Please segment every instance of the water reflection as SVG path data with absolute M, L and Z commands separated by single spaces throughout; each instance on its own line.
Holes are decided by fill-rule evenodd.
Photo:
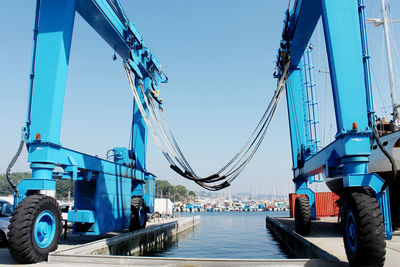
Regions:
M 169 232 L 161 233 L 154 233 L 157 237 L 154 242 L 146 242 L 155 236 L 149 236 L 141 241 L 139 241 L 139 249 L 131 250 L 126 248 L 133 247 L 138 243 L 124 244 L 125 249 L 120 248 L 113 251 L 112 255 L 136 255 L 166 257 L 183 258 L 213 258 L 264 259 L 276 259 L 293 258 L 293 255 L 274 238 L 265 226 L 265 218 L 267 214 L 270 216 L 288 216 L 288 212 L 219 212 L 209 213 L 197 213 L 181 214 L 185 216 L 201 215 L 201 221 L 200 226 L 194 230 L 187 231 L 174 237 L 165 238 Z

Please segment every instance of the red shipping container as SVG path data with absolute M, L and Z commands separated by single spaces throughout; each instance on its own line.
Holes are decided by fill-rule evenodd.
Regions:
M 339 198 L 340 197 L 332 192 L 316 192 L 315 195 L 316 216 L 319 217 L 327 217 L 338 216 L 339 212 L 339 207 L 336 203 L 336 202 Z M 294 219 L 295 205 L 295 199 L 299 196 L 303 196 L 301 195 L 297 195 L 293 193 L 292 192 L 289 196 L 290 217 Z

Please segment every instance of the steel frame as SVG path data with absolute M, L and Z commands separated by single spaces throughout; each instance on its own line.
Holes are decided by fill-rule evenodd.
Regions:
M 306 194 L 309 198 L 313 218 L 315 218 L 315 200 L 314 193 L 308 187 L 309 177 L 323 173 L 325 178 L 342 178 L 344 188 L 369 187 L 374 190 L 384 218 L 386 238 L 390 239 L 392 235 L 388 189 L 381 193 L 383 179 L 376 174 L 369 174 L 367 166 L 372 138 L 373 116 L 373 102 L 371 90 L 368 49 L 365 27 L 364 0 L 337 0 L 333 1 L 325 0 L 297 0 L 294 5 L 293 10 L 288 10 L 282 35 L 281 46 L 278 57 L 278 66 L 284 64 L 290 56 L 290 75 L 288 79 L 286 91 L 292 151 L 294 181 L 296 186 L 296 194 Z M 300 64 L 304 53 L 320 17 L 323 26 L 330 73 L 334 107 L 338 132 L 333 142 L 315 154 L 306 153 L 306 140 L 304 120 L 304 86 L 301 82 L 301 73 Z
M 55 188 L 55 178 L 67 179 L 75 181 L 75 207 L 68 215 L 68 220 L 74 223 L 74 231 L 83 234 L 95 235 L 129 227 L 131 210 L 131 196 L 143 197 L 149 212 L 154 212 L 155 176 L 148 172 L 146 166 L 147 127 L 135 105 L 133 110 L 132 145 L 129 149 L 116 148 L 113 153 L 121 153 L 125 159 L 110 161 L 61 147 L 60 135 L 64 98 L 75 15 L 77 11 L 131 68 L 136 73 L 136 82 L 142 84 L 146 95 L 151 90 L 156 90 L 161 82 L 166 82 L 167 78 L 162 72 L 158 61 L 146 46 L 134 24 L 126 18 L 117 0 L 37 0 L 32 63 L 31 84 L 29 93 L 27 119 L 23 134 L 28 150 L 28 161 L 32 170 L 32 179 L 25 179 L 18 186 L 19 193 L 15 198 L 15 206 L 28 195 L 39 193 L 54 194 Z M 62 171 L 56 171 L 56 167 L 61 168 Z

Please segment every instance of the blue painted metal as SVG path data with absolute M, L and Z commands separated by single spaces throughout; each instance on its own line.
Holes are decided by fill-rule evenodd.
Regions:
M 81 210 L 75 209 L 73 210 L 69 210 L 68 213 L 68 220 L 69 222 L 86 223 L 94 224 L 96 220 L 95 219 L 95 215 L 94 211 L 88 210 Z
M 297 0 L 294 8 L 290 13 L 289 24 L 287 28 L 288 29 L 284 29 L 283 36 L 283 40 L 290 42 L 289 46 L 291 55 L 291 68 L 294 69 L 298 66 L 306 48 L 308 45 L 312 34 L 321 15 L 321 0 Z
M 308 198 L 309 203 L 311 211 L 311 219 L 316 219 L 316 213 L 315 198 L 315 194 L 309 187 L 308 189 L 307 180 L 305 179 L 296 179 L 295 182 L 296 190 L 296 194 L 303 194 L 307 196 Z
M 363 61 L 365 78 L 365 85 L 367 98 L 367 102 L 368 114 L 369 124 L 371 128 L 375 125 L 375 114 L 373 97 L 372 92 L 371 72 L 370 69 L 370 60 L 368 44 L 367 32 L 365 12 L 365 0 L 358 0 L 359 12 L 360 30 L 361 34 L 362 46 Z
M 16 208 L 19 203 L 26 197 L 33 194 L 37 194 L 46 191 L 50 191 L 54 192 L 56 188 L 56 181 L 52 179 L 22 179 L 24 180 L 20 181 L 18 185 L 17 185 L 19 193 L 18 195 L 14 195 L 14 208 Z
M 113 162 L 62 147 L 60 139 L 61 123 L 69 59 L 75 15 L 76 11 L 93 27 L 122 59 L 129 64 L 136 74 L 135 81 L 138 87 L 142 84 L 146 93 L 153 89 L 157 89 L 159 84 L 168 80 L 155 57 L 146 46 L 141 36 L 132 22 L 128 20 L 117 0 L 37 0 L 37 6 L 35 23 L 30 90 L 29 89 L 27 120 L 24 130 L 24 137 L 27 141 L 28 159 L 31 163 L 32 179 L 25 179 L 18 186 L 20 194 L 15 196 L 17 205 L 27 195 L 55 190 L 55 178 L 75 180 L 75 209 L 69 212 L 69 220 L 74 223 L 75 233 L 94 235 L 130 227 L 131 196 L 141 196 L 145 201 L 148 212 L 154 212 L 155 176 L 149 173 L 146 168 L 147 128 L 137 108 L 134 108 L 132 135 L 132 146 L 128 148 L 113 148 L 114 158 Z M 62 171 L 54 171 L 57 166 Z M 38 240 L 43 237 L 38 234 Z
M 46 248 L 53 242 L 56 232 L 57 223 L 53 213 L 52 212 L 48 210 L 44 210 L 44 211 L 40 213 L 35 222 L 34 230 L 34 239 L 37 246 L 41 248 Z
M 114 161 L 115 163 L 127 166 L 130 165 L 134 165 L 135 158 L 134 156 L 134 152 L 131 150 L 126 149 L 128 148 L 119 147 L 113 149 L 114 157 Z
M 357 241 L 357 229 L 355 217 L 352 211 L 348 210 L 347 214 L 345 214 L 345 220 L 344 233 L 346 236 L 345 241 L 352 252 L 353 253 L 357 252 L 356 251 L 358 239 Z
M 304 110 L 305 115 L 304 119 L 305 121 L 306 143 L 305 147 L 309 154 L 315 154 L 319 149 L 320 144 L 319 135 L 319 125 L 317 103 L 315 92 L 316 87 L 314 77 L 314 67 L 312 61 L 312 57 L 311 53 L 312 49 L 312 45 L 310 44 L 307 49 L 303 57 L 303 64 L 301 64 L 303 75 L 303 83 L 305 94 L 305 96 L 303 96 Z
M 297 0 L 292 10 L 287 10 L 278 57 L 277 66 L 279 70 L 274 76 L 279 77 L 283 74 L 283 67 L 290 61 L 290 73 L 286 87 L 291 141 L 294 177 L 296 192 L 306 194 L 310 199 L 314 196 L 307 187 L 307 182 L 313 176 L 324 174 L 325 178 L 341 178 L 342 187 L 333 188 L 338 195 L 344 194 L 340 188 L 367 186 L 374 190 L 384 218 L 386 235 L 389 239 L 392 233 L 388 192 L 381 194 L 382 180 L 377 174 L 369 174 L 367 166 L 370 153 L 370 141 L 372 137 L 372 132 L 374 111 L 370 78 L 369 59 L 365 23 L 364 0 L 337 0 L 333 1 L 325 0 Z M 304 119 L 308 117 L 309 111 L 303 109 L 304 103 L 308 101 L 307 92 L 302 83 L 301 67 L 304 63 L 303 54 L 307 58 L 306 48 L 319 18 L 321 18 L 324 31 L 331 81 L 332 92 L 338 132 L 333 142 L 315 153 L 308 153 L 307 148 L 311 139 Z
M 147 213 L 144 207 L 140 207 L 139 210 L 138 215 L 139 213 L 139 222 L 140 228 L 143 228 L 145 224 L 147 218 L 145 217 L 147 217 Z
M 294 169 L 302 167 L 302 165 L 305 159 L 301 157 L 303 157 L 304 145 L 306 142 L 304 119 L 305 116 L 303 105 L 304 88 L 301 81 L 302 77 L 302 73 L 301 69 L 292 70 L 292 72 L 288 79 L 286 85 L 287 104 L 290 128 L 291 143 L 292 149 L 292 155 L 293 167 Z

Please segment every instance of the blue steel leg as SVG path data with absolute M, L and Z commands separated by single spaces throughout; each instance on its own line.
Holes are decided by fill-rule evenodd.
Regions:
M 134 103 L 134 109 L 132 133 L 133 138 L 132 143 L 132 150 L 134 150 L 135 154 L 136 169 L 142 171 L 135 174 L 136 175 L 140 175 L 140 179 L 143 180 L 145 179 L 143 172 L 146 170 L 146 157 L 147 135 L 148 129 L 137 105 Z M 146 92 L 150 85 L 151 80 L 149 78 L 145 78 L 144 81 L 136 77 L 135 80 L 135 85 L 137 89 L 139 97 L 140 97 L 141 101 L 146 113 L 149 114 L 144 100 L 144 96 L 142 94 L 142 90 L 140 84 L 141 82 L 145 92 Z
M 389 188 L 387 186 L 384 193 L 380 193 L 380 192 L 376 195 L 384 220 L 385 231 L 386 239 L 391 241 L 393 232 L 392 225 L 390 209 L 390 207 Z
M 72 36 L 75 14 L 75 0 L 42 0 L 38 2 L 39 11 L 38 14 L 38 30 L 35 34 L 35 40 L 36 44 L 33 57 L 32 64 L 34 72 L 31 76 L 32 82 L 28 106 L 27 125 L 29 130 L 27 143 L 28 149 L 28 161 L 32 162 L 31 166 L 32 172 L 32 179 L 52 179 L 54 166 L 56 159 L 35 161 L 29 160 L 31 154 L 38 149 L 37 145 L 41 143 L 48 143 L 54 146 L 60 146 L 60 131 L 67 74 Z
M 69 60 L 72 36 L 75 14 L 75 0 L 41 0 L 40 5 L 40 14 L 35 60 L 31 63 L 35 65 L 35 70 L 32 89 L 32 102 L 30 106 L 28 121 L 31 123 L 29 139 L 28 142 L 40 141 L 60 145 L 60 133 L 62 117 L 64 98 Z
M 297 179 L 295 182 L 296 190 L 296 194 L 303 194 L 307 196 L 308 198 L 311 210 L 311 219 L 315 220 L 316 218 L 316 213 L 315 198 L 315 194 L 309 187 L 308 189 L 307 179 Z

